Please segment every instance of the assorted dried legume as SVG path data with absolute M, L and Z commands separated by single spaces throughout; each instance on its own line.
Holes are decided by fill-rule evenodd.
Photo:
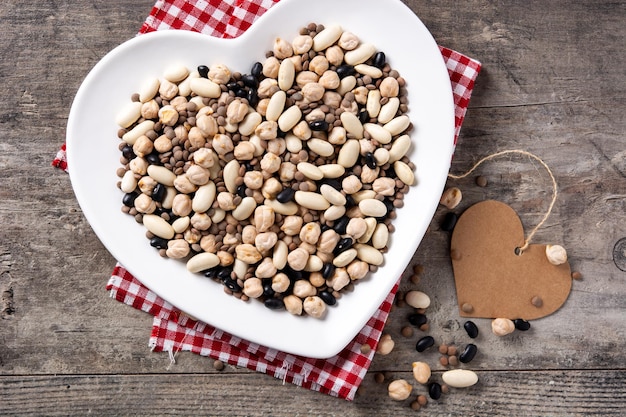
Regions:
M 415 181 L 413 165 L 406 156 L 411 145 L 405 80 L 387 63 L 384 53 L 339 26 L 309 25 L 291 42 L 277 37 L 265 61 L 255 63 L 248 74 L 241 74 L 221 64 L 201 65 L 195 71 L 176 63 L 165 70 L 161 78 L 148 78 L 120 111 L 118 117 L 122 170 L 118 170 L 120 189 L 124 192 L 122 210 L 146 225 L 151 243 L 163 256 L 187 261 L 187 269 L 224 283 L 225 291 L 243 299 L 258 298 L 270 309 L 285 309 L 292 314 L 322 317 L 327 305 L 334 305 L 341 292 L 383 263 L 396 210 Z

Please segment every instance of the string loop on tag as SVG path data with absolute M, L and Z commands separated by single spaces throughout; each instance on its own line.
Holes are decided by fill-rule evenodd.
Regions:
M 528 248 L 531 240 L 540 227 L 546 222 L 556 202 L 558 193 L 556 180 L 552 172 L 546 163 L 539 157 L 529 152 L 522 150 L 505 150 L 487 156 L 476 162 L 470 170 L 460 175 L 448 174 L 448 177 L 452 179 L 461 179 L 466 177 L 476 170 L 479 166 L 485 162 L 498 157 L 511 154 L 517 154 L 527 156 L 537 161 L 545 168 L 549 175 L 552 182 L 553 192 L 552 199 L 547 211 L 542 219 L 532 230 L 528 235 L 522 247 L 516 249 L 516 253 L 520 255 Z

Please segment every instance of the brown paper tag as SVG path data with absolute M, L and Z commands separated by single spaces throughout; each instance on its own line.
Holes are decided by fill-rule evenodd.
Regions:
M 460 315 L 466 317 L 523 319 L 528 320 L 544 317 L 554 312 L 564 304 L 571 289 L 571 271 L 568 263 L 556 266 L 549 263 L 545 254 L 546 245 L 531 245 L 519 256 L 514 250 L 524 245 L 524 230 L 518 215 L 511 207 L 498 201 L 488 200 L 476 204 L 468 208 L 460 217 L 453 231 L 451 243 L 451 255 Z

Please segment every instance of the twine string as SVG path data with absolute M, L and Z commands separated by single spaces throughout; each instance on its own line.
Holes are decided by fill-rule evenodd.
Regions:
M 545 168 L 549 175 L 552 182 L 553 193 L 552 194 L 552 199 L 547 210 L 542 219 L 531 231 L 526 238 L 523 246 L 517 249 L 520 256 L 529 246 L 532 239 L 537 231 L 541 228 L 548 218 L 552 211 L 557 199 L 558 193 L 556 180 L 552 172 L 546 163 L 539 157 L 529 152 L 522 150 L 504 150 L 487 156 L 481 159 L 477 162 L 466 172 L 460 175 L 448 174 L 448 177 L 456 180 L 464 178 L 468 176 L 478 168 L 483 163 L 498 157 L 511 154 L 517 154 L 529 157 L 535 160 Z

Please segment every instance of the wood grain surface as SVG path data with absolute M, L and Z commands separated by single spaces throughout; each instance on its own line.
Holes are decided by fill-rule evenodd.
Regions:
M 421 331 L 408 338 L 401 335 L 410 307 L 395 305 L 385 330 L 397 343 L 388 356 L 376 356 L 355 401 L 349 402 L 299 388 L 262 374 L 229 366 L 216 372 L 212 360 L 182 352 L 170 368 L 168 354 L 154 353 L 147 346 L 152 317 L 110 299 L 104 288 L 115 261 L 97 239 L 79 209 L 67 175 L 49 164 L 64 139 L 65 126 L 74 94 L 91 67 L 112 48 L 135 35 L 152 6 L 153 0 L 6 0 L 0 3 L 0 176 L 0 415 L 190 415 L 307 416 L 456 415 L 619 416 L 626 410 L 626 273 L 615 266 L 613 251 L 616 242 L 626 236 L 626 69 L 625 40 L 626 3 L 622 1 L 451 1 L 407 0 L 408 4 L 432 32 L 437 42 L 480 60 L 483 65 L 461 135 L 451 172 L 462 173 L 483 156 L 505 149 L 523 149 L 541 157 L 550 166 L 559 185 L 559 197 L 550 218 L 534 239 L 536 243 L 557 243 L 567 247 L 572 268 L 582 274 L 564 307 L 551 316 L 532 322 L 532 330 L 500 338 L 490 333 L 490 321 L 477 319 L 479 354 L 469 367 L 477 372 L 481 382 L 470 389 L 455 389 L 417 412 L 410 409 L 410 401 L 427 390 L 416 383 L 412 398 L 398 403 L 387 396 L 387 383 L 396 377 L 411 380 L 411 363 L 422 359 L 432 364 L 436 378 L 446 369 L 438 364 L 438 352 L 417 353 L 414 348 Z M 428 312 L 430 332 L 438 342 L 468 344 L 456 306 L 453 276 L 448 252 L 450 235 L 438 227 L 447 210 L 441 207 L 408 269 L 400 290 L 421 289 L 434 301 Z M 489 180 L 488 187 L 476 187 L 473 176 L 448 183 L 459 187 L 465 196 L 456 213 L 486 198 L 511 204 L 528 230 L 539 222 L 550 200 L 550 180 L 540 166 L 528 158 L 514 156 L 487 163 L 477 171 Z M 425 266 L 419 285 L 407 279 L 416 263 Z M 379 372 L 386 377 L 381 384 L 374 380 Z

